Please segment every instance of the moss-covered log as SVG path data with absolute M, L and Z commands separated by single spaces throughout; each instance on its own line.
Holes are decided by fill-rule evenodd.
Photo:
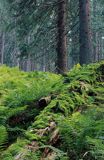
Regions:
M 87 160 L 99 160 L 97 159 L 103 160 L 104 156 L 104 140 L 103 136 L 104 130 L 104 97 L 103 99 L 104 91 L 104 87 L 103 70 L 104 62 L 101 62 L 81 67 L 78 63 L 64 78 L 62 77 L 61 81 L 52 85 L 51 92 L 47 95 L 52 95 L 51 98 L 46 95 L 39 97 L 39 101 L 36 99 L 36 103 L 39 105 L 34 109 L 38 110 L 31 112 L 34 107 L 30 109 L 30 114 L 26 112 L 27 108 L 19 109 L 19 115 L 22 119 L 24 114 L 25 113 L 31 117 L 31 113 L 34 113 L 34 117 L 33 121 L 27 118 L 29 122 L 28 129 L 26 126 L 26 130 L 23 131 L 23 134 L 19 134 L 16 141 L 11 144 L 8 148 L 1 153 L 0 158 L 5 160 L 8 156 L 10 160 L 43 160 L 49 159 L 50 160 L 56 159 L 65 160 L 71 159 L 72 160 L 80 159 Z M 2 110 L 0 110 L 3 114 L 2 115 L 6 115 L 3 113 L 6 108 L 2 106 Z M 39 103 L 41 100 L 45 102 L 45 106 L 42 101 L 40 108 Z M 16 129 L 17 124 L 13 123 L 13 128 Z M 19 128 L 24 129 L 20 122 Z M 3 120 L 4 117 L 1 117 L 2 123 L 4 126 Z M 13 116 L 8 116 L 14 118 L 15 114 L 10 114 Z M 64 82 L 67 77 L 67 83 Z M 16 111 L 16 115 L 18 115 L 17 112 L 17 106 Z M 15 110 L 12 107 L 11 111 Z M 41 99 L 40 97 L 45 97 Z M 32 104 L 35 102 L 34 100 Z M 23 124 L 24 126 L 27 124 Z
M 48 97 L 43 97 L 39 100 L 38 104 L 40 108 L 43 108 L 47 106 L 51 101 L 51 96 L 46 96 Z

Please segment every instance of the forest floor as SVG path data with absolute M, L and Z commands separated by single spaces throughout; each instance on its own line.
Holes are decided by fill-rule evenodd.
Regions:
M 0 67 L 0 160 L 67 160 L 104 160 L 104 60 L 103 62 L 86 65 L 82 67 L 78 64 L 64 76 L 46 72 L 30 72 L 30 73 L 21 71 L 17 68 L 11 68 L 4 66 Z

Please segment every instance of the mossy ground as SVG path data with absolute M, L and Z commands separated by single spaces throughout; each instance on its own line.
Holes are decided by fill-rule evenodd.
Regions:
M 49 73 L 35 72 L 29 73 L 21 72 L 16 68 L 11 69 L 5 66 L 0 68 L 0 145 L 1 151 L 0 156 L 2 160 L 104 160 L 104 104 L 104 62 L 102 62 L 89 65 L 81 67 L 78 63 L 72 70 L 63 77 L 59 75 Z M 49 96 L 50 95 L 52 100 L 47 106 L 42 108 L 38 108 L 35 102 L 36 102 L 42 97 Z M 20 121 L 20 116 L 22 118 Z M 13 121 L 9 120 L 13 119 Z

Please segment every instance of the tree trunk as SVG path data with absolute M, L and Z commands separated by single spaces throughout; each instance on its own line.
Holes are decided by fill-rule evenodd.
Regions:
M 97 45 L 96 47 L 97 43 L 97 35 L 96 26 L 94 27 L 95 29 L 93 32 L 93 60 L 96 62 L 97 61 L 96 56 L 97 58 Z M 96 4 L 97 6 L 97 1 L 95 0 L 93 0 L 93 17 L 95 22 L 97 22 L 96 15 L 96 11 L 97 7 Z
M 67 71 L 67 55 L 66 40 L 66 28 L 65 30 L 66 26 L 65 27 L 66 23 L 66 0 L 58 0 L 58 18 L 57 27 L 58 31 L 58 35 L 57 39 L 58 37 L 57 48 L 57 72 L 62 74 Z
M 87 64 L 91 62 L 92 60 L 92 51 L 91 36 L 90 20 L 90 1 L 88 0 L 79 0 L 79 24 L 80 22 L 79 27 L 79 33 L 80 49 L 80 53 L 79 58 L 81 66 L 83 64 Z
M 28 53 L 27 62 L 27 67 L 26 71 L 29 71 L 27 72 L 31 71 L 31 58 L 30 53 Z
M 0 64 L 3 64 L 4 62 L 4 51 L 5 39 L 5 33 L 2 32 L 0 36 Z

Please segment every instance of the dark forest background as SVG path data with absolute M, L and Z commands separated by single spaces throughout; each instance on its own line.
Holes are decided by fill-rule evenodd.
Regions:
M 21 69 L 25 71 L 30 71 L 37 70 L 55 72 L 62 73 L 73 67 L 74 64 L 80 63 L 81 65 L 86 64 L 104 59 L 104 4 L 103 0 L 41 0 L 0 0 L 0 63 L 5 64 L 9 66 L 17 66 Z

